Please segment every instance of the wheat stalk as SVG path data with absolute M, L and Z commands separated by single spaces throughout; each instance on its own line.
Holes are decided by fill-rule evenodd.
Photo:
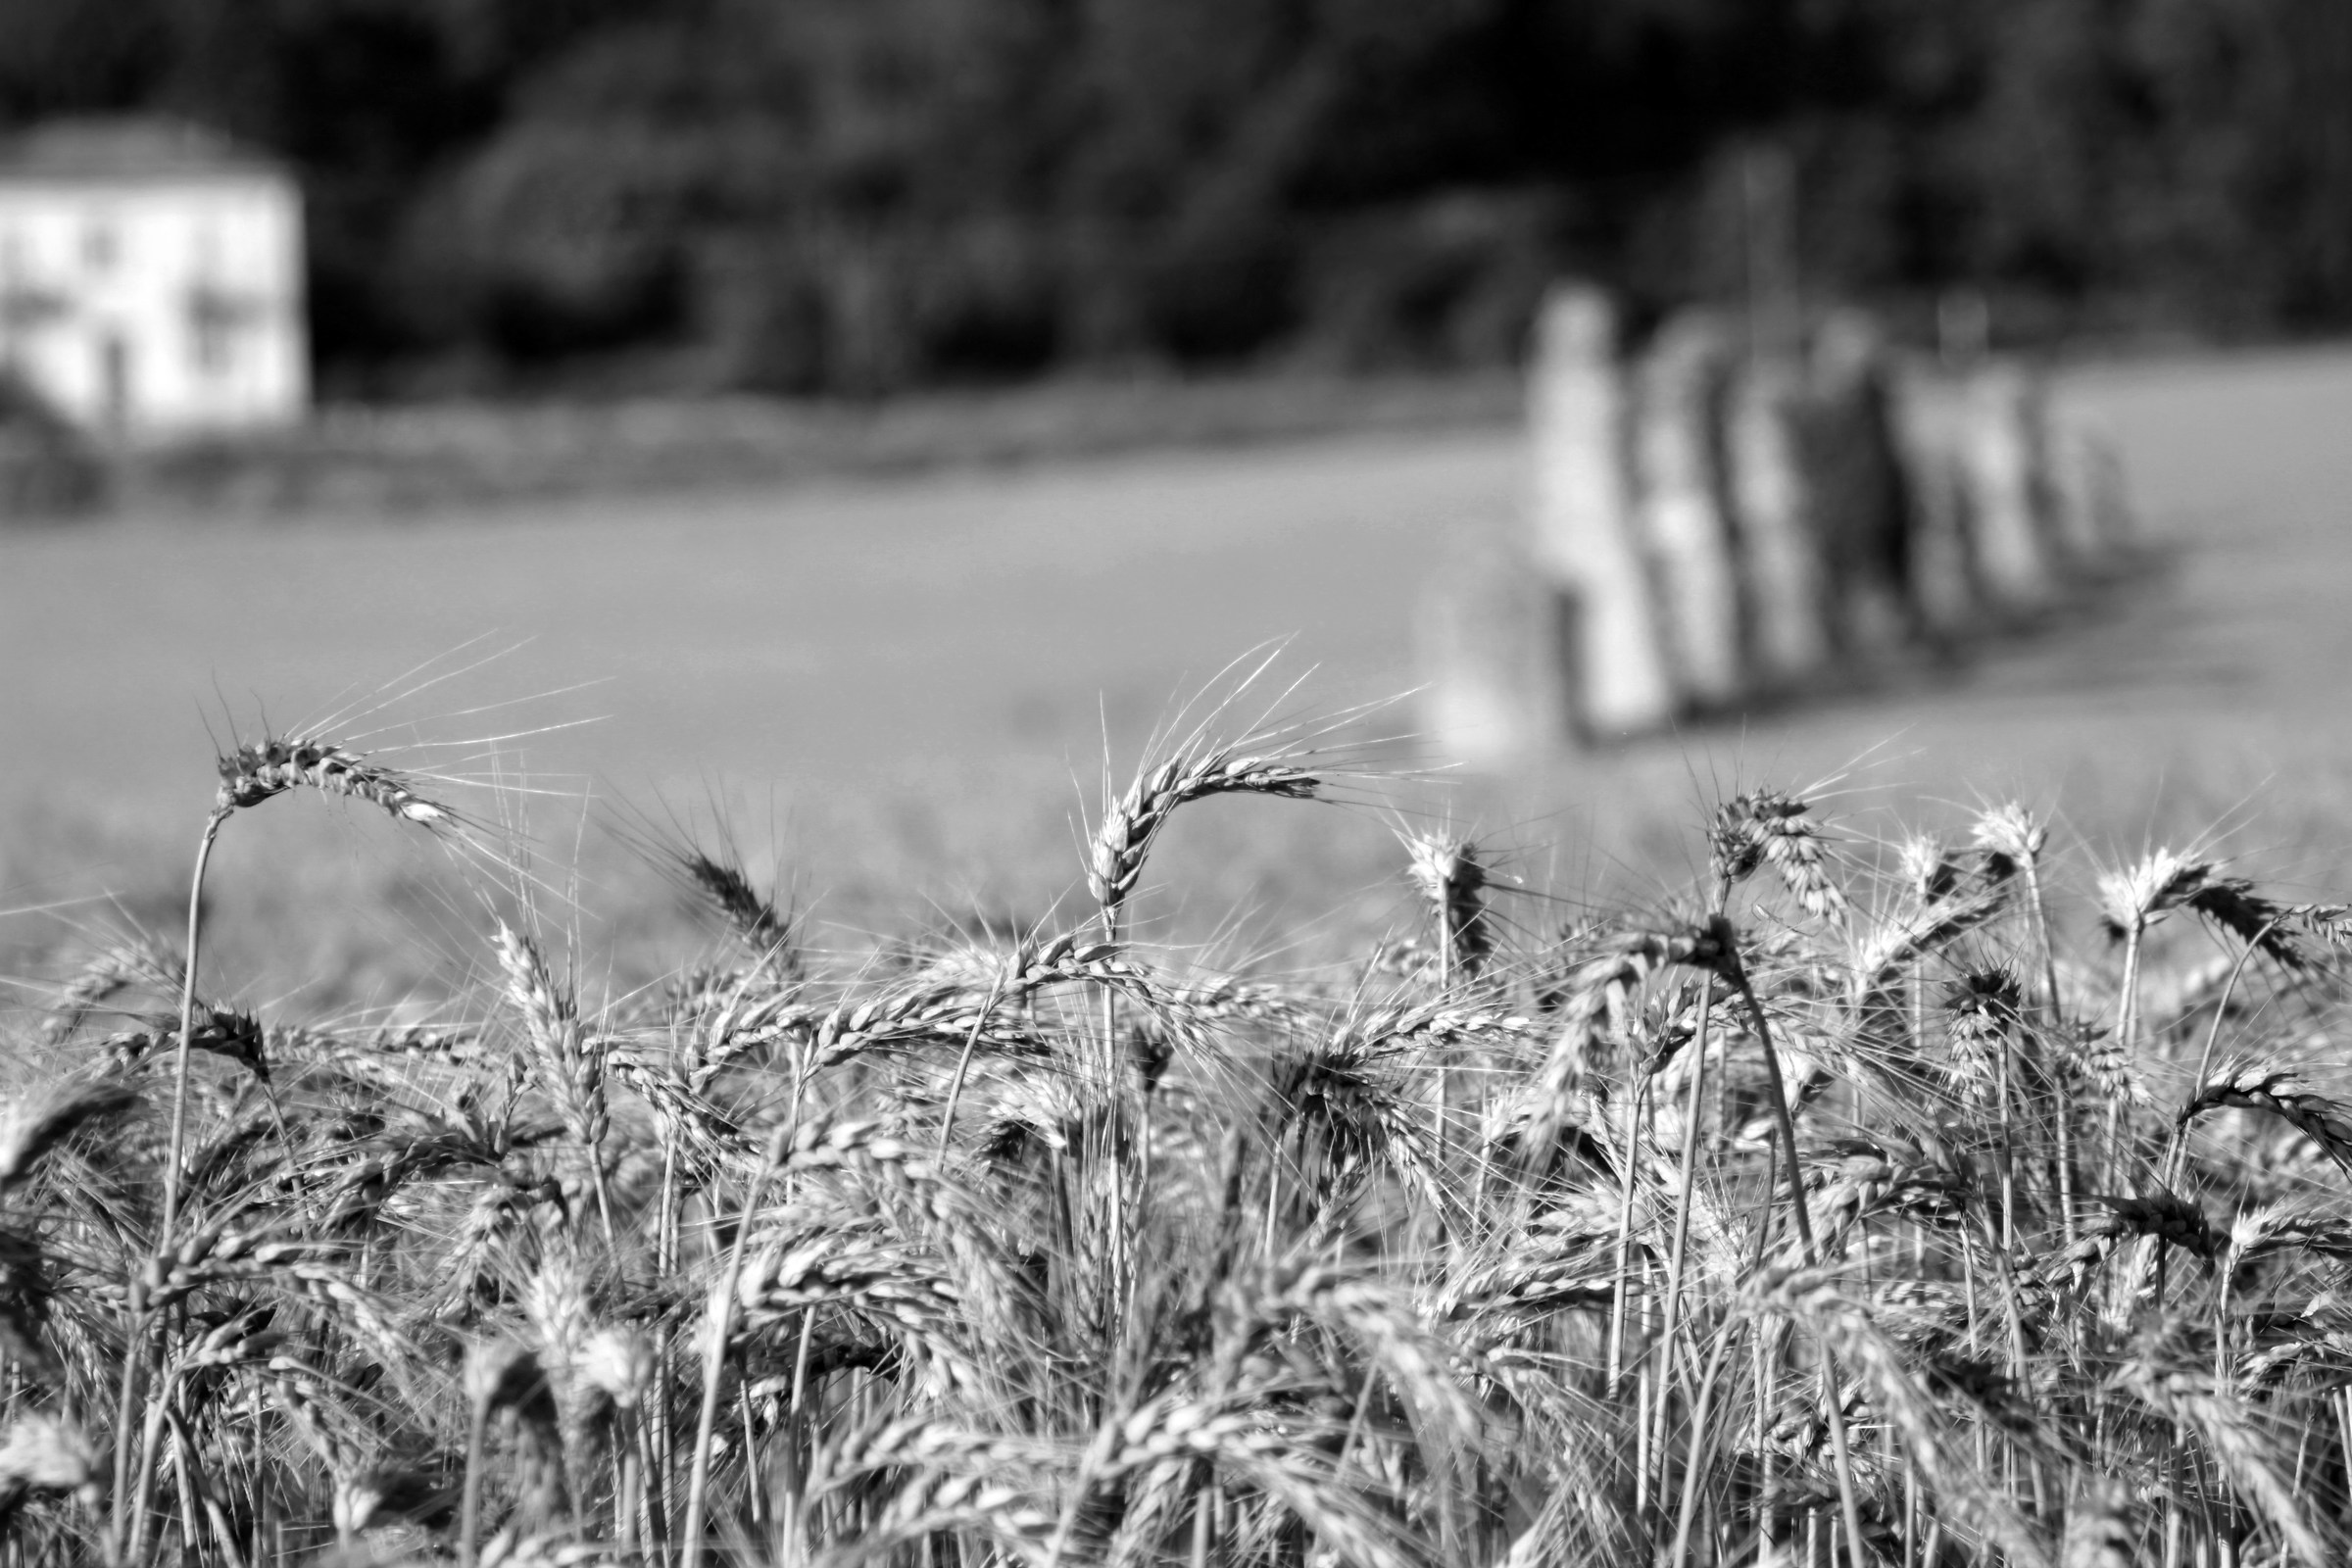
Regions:
M 1404 859 L 1431 932 L 1386 989 L 1357 960 L 1373 933 L 1350 925 L 1281 974 L 1151 951 L 1126 931 L 1145 856 L 1175 806 L 1205 793 L 1323 794 L 1299 754 L 1194 735 L 1150 770 L 1089 846 L 1089 914 L 918 948 L 888 938 L 681 970 L 619 954 L 620 1002 L 592 1014 L 518 925 L 497 930 L 495 978 L 432 1003 L 433 1028 L 207 1004 L 167 956 L 122 943 L 81 965 L 37 1030 L 86 1063 L 19 1072 L 0 1093 L 0 1347 L 20 1367 L 0 1475 L 48 1451 L 117 1452 L 117 1560 L 248 1568 L 284 1537 L 403 1561 L 450 1544 L 467 1563 L 697 1562 L 710 1553 L 910 1568 L 929 1562 L 1424 1564 L 1981 1558 L 2108 1568 L 2126 1552 L 2241 1563 L 2335 1559 L 2352 1404 L 2339 1388 L 2352 1115 L 2332 1082 L 2345 999 L 2324 966 L 2352 937 L 2342 906 L 2278 903 L 2199 856 L 2145 856 L 2093 897 L 2033 812 L 1997 806 L 1951 838 L 1901 833 L 1874 863 L 1829 842 L 1794 796 L 1752 790 L 1711 820 L 1710 864 L 1655 906 L 1581 915 L 1556 943 L 1496 918 L 1481 857 L 1449 834 L 1411 835 Z M 2130 1133 L 2171 1131 L 2162 1168 L 2075 1196 L 2069 1096 Z M 404 813 L 327 750 L 239 765 L 229 810 L 292 788 L 327 788 Z M 2230 950 L 2174 1008 L 2147 934 L 2181 911 L 2211 923 Z M 83 1548 L 69 1481 L 24 1488 L 15 1525 L 26 1562 L 73 1560 Z M 138 1102 L 166 1034 L 237 1069 L 191 1075 L 180 1149 Z M 1434 1064 L 1480 1076 L 1481 1137 L 1430 1113 Z M 748 938 L 774 909 L 713 858 L 702 890 Z M 142 1015 L 102 1054 L 86 1014 L 176 988 L 180 1019 Z M 2049 935 L 2105 913 L 2125 947 L 2058 957 Z M 2293 987 L 2259 1009 L 2230 1005 L 2240 976 L 2267 958 Z M 1743 926 L 1724 903 L 1759 875 L 1776 887 Z M 74 1413 L 89 1445 L 25 1425 Z M 579 1223 L 591 1180 L 607 1226 Z
M 1250 794 L 1296 800 L 1314 799 L 1322 779 L 1282 757 L 1250 755 L 1209 744 L 1186 747 L 1138 777 L 1125 794 L 1106 808 L 1094 835 L 1088 869 L 1088 890 L 1097 903 L 1105 933 L 1115 941 L 1121 913 L 1141 875 L 1147 855 L 1176 809 L 1186 804 L 1219 795 Z
M 557 982 L 536 942 L 500 920 L 494 941 L 511 999 L 525 1020 L 526 1033 L 541 1078 L 556 1090 L 558 1102 L 569 1131 L 586 1154 L 601 1220 L 610 1240 L 613 1222 L 604 1170 L 604 1147 L 611 1123 L 605 1089 L 607 1045 L 583 1029 L 570 994 Z

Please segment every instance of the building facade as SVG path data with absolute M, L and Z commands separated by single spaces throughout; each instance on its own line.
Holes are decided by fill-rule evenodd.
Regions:
M 0 375 L 11 376 L 69 421 L 108 437 L 135 441 L 255 430 L 297 422 L 309 404 L 308 353 L 302 303 L 303 250 L 299 190 L 284 170 L 197 127 L 148 120 L 55 122 L 0 147 Z

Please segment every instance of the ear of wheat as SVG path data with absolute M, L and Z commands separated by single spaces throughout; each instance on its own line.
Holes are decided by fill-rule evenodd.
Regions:
M 1799 796 L 1750 789 L 1703 822 L 1706 872 L 1653 904 L 1584 914 L 1556 941 L 1500 917 L 1497 897 L 1569 897 L 1442 832 L 1408 834 L 1394 858 L 1422 914 L 1408 962 L 1351 917 L 1228 965 L 1135 929 L 1144 865 L 1179 807 L 1219 794 L 1328 799 L 1333 771 L 1285 742 L 1200 734 L 1163 749 L 1089 835 L 1079 920 L 1005 924 L 928 943 L 840 935 L 810 944 L 723 858 L 683 868 L 750 949 L 681 974 L 632 952 L 553 961 L 522 915 L 492 931 L 495 961 L 431 1000 L 436 1028 L 262 1014 L 198 1000 L 190 964 L 123 944 L 82 967 L 41 1028 L 44 1060 L 0 1088 L 0 1351 L 17 1367 L 0 1439 L 0 1496 L 25 1563 L 81 1561 L 100 1539 L 122 1563 L 256 1568 L 255 1532 L 369 1560 L 698 1566 L 713 1558 L 931 1568 L 1017 1559 L 1035 1568 L 1789 1563 L 2277 1563 L 2343 1560 L 2352 1420 L 2341 1387 L 2352 1106 L 2338 1091 L 2343 907 L 2279 902 L 2198 855 L 2147 855 L 2098 887 L 2036 815 L 2011 804 L 1909 836 L 1876 863 L 1831 838 Z M 323 789 L 438 830 L 412 782 L 346 749 L 285 740 L 240 749 L 211 825 L 289 789 Z M 2226 960 L 2181 986 L 2157 926 L 2185 910 L 2222 938 Z M 172 1137 L 144 1077 L 162 1045 L 221 1059 L 174 1080 Z M 89 1015 L 130 1014 L 110 1061 Z M 610 972 L 620 1003 L 600 1004 L 571 973 Z M 2124 950 L 2079 942 L 2105 916 Z
M 1474 843 L 1443 835 L 1413 835 L 1406 838 L 1408 876 L 1434 913 L 1447 979 L 1474 980 L 1494 949 L 1494 940 L 1483 896 L 1489 876 Z
M 1173 813 L 1185 804 L 1220 795 L 1248 794 L 1297 800 L 1313 799 L 1322 782 L 1315 774 L 1282 757 L 1246 755 L 1218 746 L 1190 746 L 1140 775 L 1126 793 L 1106 808 L 1093 837 L 1087 883 L 1108 928 L 1112 928 L 1141 876 L 1146 856 Z
M 216 804 L 220 809 L 250 808 L 298 787 L 371 803 L 398 819 L 430 827 L 449 826 L 458 820 L 450 810 L 418 793 L 410 777 L 342 746 L 317 737 L 270 737 L 241 745 L 219 759 L 217 766 L 220 781 Z
M 1816 917 L 1842 922 L 1848 906 L 1843 891 L 1829 874 L 1828 848 L 1816 824 L 1808 819 L 1808 804 L 1772 790 L 1756 790 L 1741 795 L 1718 809 L 1709 832 L 1710 870 L 1724 890 L 1752 877 L 1760 866 L 1772 866 L 1800 907 Z
M 41 1156 L 82 1127 L 124 1112 L 141 1102 L 136 1091 L 125 1085 L 98 1080 L 60 1080 L 24 1090 L 0 1109 L 0 1194 L 26 1177 Z

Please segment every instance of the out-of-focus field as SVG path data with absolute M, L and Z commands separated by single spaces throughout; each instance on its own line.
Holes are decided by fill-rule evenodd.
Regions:
M 1039 899 L 1076 865 L 1063 826 L 1100 770 L 1106 724 L 1121 765 L 1168 704 L 1255 643 L 1290 636 L 1283 671 L 1315 670 L 1297 705 L 1328 710 L 1412 685 L 1415 605 L 1432 571 L 1465 533 L 1509 525 L 1522 478 L 1517 433 L 1501 429 L 1147 456 L 743 494 L 548 505 L 406 521 L 151 516 L 71 530 L 0 534 L 0 907 L 86 892 L 89 877 L 161 897 L 209 798 L 212 715 L 292 722 L 472 639 L 514 652 L 390 710 L 436 739 L 597 719 L 511 744 L 498 767 L 560 793 L 533 806 L 533 827 L 566 857 L 580 789 L 690 809 L 732 799 L 762 846 L 772 826 L 802 886 L 818 893 L 873 872 L 943 902 L 988 899 L 1004 867 L 1063 852 L 1018 898 Z M 1679 854 L 1655 829 L 1737 778 L 1801 784 L 1843 765 L 1850 810 L 2022 792 L 2099 840 L 2246 822 L 2227 847 L 2324 875 L 2352 842 L 2352 353 L 2311 352 L 2082 369 L 2066 394 L 2113 434 L 2162 567 L 2087 623 L 1984 651 L 1964 669 L 1576 761 L 1508 786 L 1459 785 L 1453 809 L 1520 842 L 1556 844 L 1568 882 L 1643 884 Z M 1387 838 L 1377 812 L 1334 824 L 1328 811 L 1304 829 L 1310 876 L 1366 881 Z M 1203 813 L 1191 862 L 1248 894 L 1256 828 L 1220 835 L 1223 806 Z M 236 844 L 224 850 L 223 897 L 298 903 L 312 891 Z M 369 876 L 382 875 L 382 834 L 350 817 L 323 839 Z M 533 699 L 477 716 L 460 710 L 509 697 Z M 322 810 L 309 800 L 271 808 L 287 819 Z

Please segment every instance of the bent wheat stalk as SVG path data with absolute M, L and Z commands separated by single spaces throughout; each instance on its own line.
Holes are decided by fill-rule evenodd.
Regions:
M 703 1554 L 710 1458 L 739 1288 L 754 1223 L 772 1176 L 783 1160 L 796 1132 L 794 1117 L 781 1124 L 767 1141 L 752 1175 L 734 1238 L 715 1292 L 709 1304 L 702 1397 L 690 1461 L 688 1493 L 680 1544 L 681 1568 L 698 1568 Z
M 235 808 L 225 777 L 219 800 L 208 814 L 200 840 L 190 884 L 185 954 L 181 967 L 178 1030 L 174 1054 L 171 1123 L 166 1154 L 161 1217 L 155 1247 L 159 1258 L 170 1250 L 175 1226 L 182 1176 L 188 1075 L 194 1020 L 202 921 L 202 893 L 210 856 L 222 826 Z M 132 1273 L 125 1299 L 125 1348 L 119 1389 L 117 1434 L 128 1434 L 135 1417 L 148 1323 L 144 1298 L 145 1271 Z M 112 1527 L 118 1549 L 125 1549 L 135 1530 L 134 1505 L 143 1508 L 143 1498 L 132 1498 L 131 1446 L 119 1436 L 116 1444 Z
M 1737 935 L 1728 918 L 1719 913 L 1711 917 L 1701 950 L 1740 995 L 1754 1024 L 1766 1067 L 1769 1091 L 1786 1156 L 1793 1219 L 1807 1266 L 1819 1266 L 1820 1256 L 1810 1216 L 1794 1124 L 1781 1065 L 1766 1013 L 1748 978 L 1739 951 Z M 1821 1380 L 1851 1568 L 1870 1568 L 1860 1521 L 1851 1455 L 1833 1351 L 1825 1341 L 1819 1343 Z
M 166 1152 L 161 1214 L 154 1246 L 159 1259 L 172 1247 L 184 1175 L 187 1092 L 202 934 L 202 895 L 211 853 L 229 815 L 301 786 L 368 801 L 399 819 L 436 829 L 457 821 L 453 813 L 418 794 L 404 776 L 343 747 L 309 737 L 285 737 L 242 746 L 216 760 L 220 782 L 201 835 L 190 884 L 169 1139 Z M 122 1375 L 113 1515 L 114 1539 L 121 1544 L 135 1539 L 145 1486 L 130 1487 L 126 1435 L 132 1421 L 147 1327 L 142 1275 L 134 1273 L 125 1298 L 126 1349 Z

